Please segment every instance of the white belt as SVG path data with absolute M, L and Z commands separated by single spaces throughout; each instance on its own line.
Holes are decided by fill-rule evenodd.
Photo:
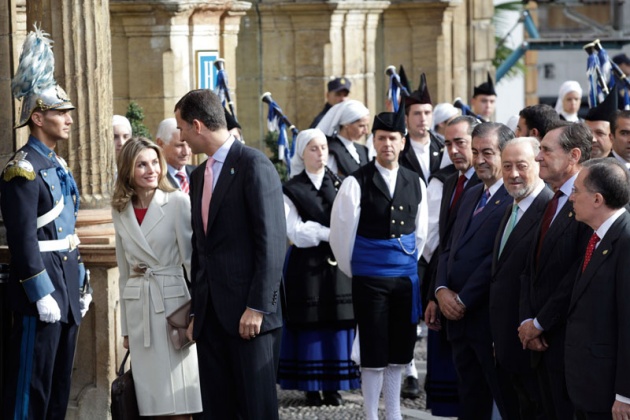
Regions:
M 72 251 L 77 248 L 80 243 L 79 237 L 75 234 L 65 236 L 67 237 L 62 239 L 52 240 L 38 241 L 40 250 L 40 252 L 63 251 Z
M 56 206 L 46 213 L 41 216 L 37 218 L 37 227 L 38 229 L 46 225 L 56 219 L 61 213 L 64 207 L 64 200 L 63 196 L 59 201 Z

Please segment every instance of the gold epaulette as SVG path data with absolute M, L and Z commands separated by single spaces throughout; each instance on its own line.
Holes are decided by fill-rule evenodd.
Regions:
M 23 151 L 20 151 L 7 163 L 3 171 L 3 180 L 7 182 L 17 176 L 25 178 L 30 181 L 34 180 L 36 176 L 34 169 L 31 163 L 25 159 L 27 153 Z

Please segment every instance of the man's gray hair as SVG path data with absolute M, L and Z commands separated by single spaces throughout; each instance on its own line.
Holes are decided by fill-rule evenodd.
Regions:
M 160 122 L 155 138 L 157 139 L 161 139 L 164 144 L 169 144 L 173 135 L 173 133 L 177 131 L 177 123 L 175 118 L 168 118 Z
M 510 145 L 517 144 L 521 144 L 525 143 L 530 145 L 535 156 L 537 156 L 540 151 L 540 143 L 538 139 L 534 137 L 517 137 L 507 141 L 504 146 L 504 148 Z

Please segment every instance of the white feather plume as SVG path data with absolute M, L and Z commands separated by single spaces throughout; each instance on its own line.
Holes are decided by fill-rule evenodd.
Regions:
M 15 98 L 19 99 L 30 94 L 37 94 L 50 87 L 56 85 L 54 77 L 54 55 L 52 49 L 52 41 L 47 34 L 35 26 L 33 31 L 28 34 L 24 42 L 22 52 L 20 56 L 17 72 L 12 81 L 12 93 Z

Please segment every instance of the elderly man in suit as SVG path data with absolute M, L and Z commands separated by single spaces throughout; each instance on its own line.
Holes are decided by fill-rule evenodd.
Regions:
M 541 143 L 541 150 L 536 159 L 540 165 L 540 177 L 551 187 L 555 194 L 545 210 L 530 251 L 528 265 L 521 278 L 521 301 L 519 307 L 521 324 L 518 330 L 523 348 L 533 349 L 532 360 L 536 370 L 546 415 L 550 418 L 573 420 L 573 406 L 567 397 L 564 373 L 564 341 L 567 312 L 580 258 L 590 235 L 587 226 L 575 220 L 572 203 L 568 199 L 582 164 L 590 157 L 592 135 L 588 127 L 580 123 L 557 121 L 550 128 Z
M 523 350 L 516 331 L 520 323 L 518 307 L 520 296 L 520 280 L 519 275 L 526 267 L 528 251 L 537 232 L 535 228 L 553 194 L 539 177 L 539 164 L 535 161 L 540 149 L 540 142 L 535 137 L 520 137 L 508 141 L 502 152 L 502 169 L 504 185 L 514 201 L 503 216 L 495 241 L 492 264 L 492 276 L 489 305 L 491 314 L 490 323 L 494 345 L 497 374 L 507 416 L 505 420 L 514 419 L 525 420 L 543 418 L 542 404 L 535 373 L 531 366 L 529 350 Z
M 279 288 L 286 244 L 286 229 L 281 185 L 278 175 L 270 161 L 262 152 L 243 145 L 228 132 L 221 100 L 209 90 L 202 89 L 188 92 L 175 106 L 175 116 L 182 140 L 188 143 L 194 153 L 205 153 L 210 157 L 191 174 L 191 202 L 193 237 L 193 249 L 191 274 L 192 292 L 192 321 L 188 331 L 197 342 L 204 418 L 278 419 L 276 388 L 275 384 L 282 322 L 279 298 Z
M 477 175 L 483 183 L 472 188 L 463 196 L 448 244 L 439 257 L 435 294 L 441 311 L 446 318 L 447 336 L 452 346 L 454 364 L 458 374 L 458 386 L 461 408 L 460 419 L 487 419 L 491 416 L 493 396 L 500 411 L 504 414 L 494 363 L 488 301 L 491 274 L 492 252 L 495 237 L 506 209 L 511 202 L 501 176 L 501 150 L 507 141 L 515 136 L 507 126 L 497 123 L 483 123 L 474 128 L 472 135 L 473 164 Z
M 625 208 L 630 199 L 630 175 L 623 165 L 610 158 L 586 161 L 576 181 L 570 199 L 573 203 L 576 219 L 586 223 L 593 231 L 578 273 L 572 294 L 567 323 L 565 347 L 566 378 L 569 396 L 576 408 L 576 417 L 581 420 L 611 419 L 611 410 L 613 419 L 627 419 L 630 415 L 630 308 L 626 300 L 630 293 L 630 277 L 627 261 L 630 250 L 630 216 Z
M 174 188 L 181 189 L 184 193 L 189 193 L 190 179 L 190 175 L 195 168 L 195 165 L 189 165 L 191 154 L 190 146 L 186 142 L 181 139 L 179 130 L 175 118 L 166 118 L 159 124 L 156 136 L 156 143 L 162 148 L 165 159 L 167 163 L 167 177 L 169 181 Z

